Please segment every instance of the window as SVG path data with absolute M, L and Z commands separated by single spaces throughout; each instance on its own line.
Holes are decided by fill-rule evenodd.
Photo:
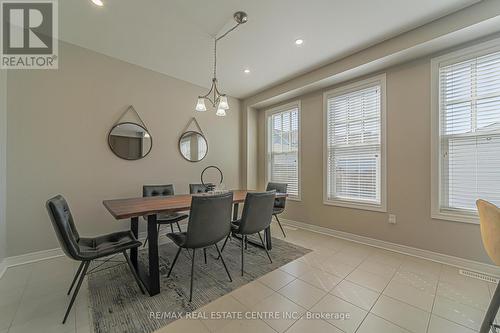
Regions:
M 432 60 L 433 86 L 433 200 L 432 216 L 438 218 L 466 222 L 478 222 L 475 201 L 480 198 L 500 206 L 500 41 L 493 41 L 437 58 Z
M 300 102 L 295 102 L 268 111 L 266 112 L 267 124 L 267 181 L 282 183 L 287 183 L 289 198 L 300 200 Z
M 376 77 L 344 87 L 327 92 L 324 96 L 325 110 L 324 159 L 325 157 L 324 198 L 324 203 L 348 207 L 380 211 L 386 211 L 385 187 L 385 74 Z

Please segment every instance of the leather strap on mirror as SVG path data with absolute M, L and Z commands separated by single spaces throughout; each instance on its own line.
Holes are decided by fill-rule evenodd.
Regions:
M 205 135 L 198 122 L 196 118 L 194 117 L 192 117 L 187 124 L 183 130 L 182 133 L 184 133 L 188 130 L 190 125 L 194 122 L 199 131 L 199 133 L 205 136 Z

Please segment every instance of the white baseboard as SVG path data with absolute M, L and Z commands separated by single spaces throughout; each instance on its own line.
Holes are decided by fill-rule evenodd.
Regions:
M 375 247 L 403 254 L 425 259 L 436 262 L 476 272 L 485 274 L 496 277 L 500 277 L 500 268 L 497 266 L 457 257 L 417 248 L 371 238 L 337 230 L 285 219 L 281 219 L 283 223 L 299 228 L 336 237 L 347 240 Z
M 34 252 L 16 256 L 8 257 L 4 259 L 2 263 L 0 263 L 0 278 L 2 277 L 6 270 L 8 268 L 35 262 L 54 258 L 59 257 L 64 255 L 64 254 L 61 248 L 57 248 L 53 249 Z
M 0 278 L 1 278 L 7 269 L 8 268 L 6 264 L 5 265 L 5 260 L 2 260 L 0 263 Z

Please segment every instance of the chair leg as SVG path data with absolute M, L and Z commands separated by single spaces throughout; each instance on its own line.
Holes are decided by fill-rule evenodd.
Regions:
M 90 261 L 86 261 L 84 266 L 73 294 L 69 305 L 66 312 L 62 323 L 65 324 L 66 321 L 69 314 L 80 289 L 82 283 L 87 271 L 90 264 Z
M 172 271 L 175 264 L 182 249 L 183 248 L 179 247 L 177 252 L 175 256 L 169 271 L 167 277 L 170 277 Z
M 231 234 L 228 234 L 228 236 L 226 238 L 220 251 L 222 253 L 226 245 L 228 240 L 229 240 Z
M 70 295 L 72 289 L 78 278 L 85 263 L 86 262 L 82 261 L 79 266 L 69 289 L 67 293 L 67 295 Z
M 244 242 L 245 237 L 243 236 L 242 235 L 241 242 L 241 276 L 245 275 L 244 274 L 244 246 L 245 240 Z
M 270 261 L 271 264 L 272 262 L 272 260 L 270 255 L 265 244 L 261 235 L 260 236 L 260 232 L 258 232 L 258 235 L 260 239 L 264 249 Z
M 170 223 L 171 232 L 174 233 L 173 224 L 174 223 Z
M 495 292 L 492 298 L 485 316 L 482 323 L 479 333 L 489 333 L 491 328 L 494 324 L 494 321 L 498 311 L 500 307 L 500 283 L 499 283 L 496 288 Z M 491 331 L 496 332 L 496 329 Z
M 282 226 L 277 215 L 278 214 L 274 214 L 275 217 L 281 230 L 283 234 L 284 238 L 286 238 L 286 235 Z
M 207 252 L 206 248 L 203 248 L 204 256 L 204 263 L 207 264 Z
M 217 251 L 222 262 L 226 272 L 229 278 L 230 282 L 232 282 L 232 278 L 230 274 L 223 258 L 222 255 L 221 251 L 219 251 L 219 249 L 217 245 L 218 244 L 214 244 Z
M 179 223 L 180 222 L 176 222 L 178 230 L 180 231 L 178 232 L 182 232 L 182 230 Z
M 130 269 L 133 276 L 142 294 L 145 294 L 145 290 L 141 281 L 126 251 L 124 251 L 122 252 Z
M 192 300 L 193 281 L 194 277 L 194 273 L 195 257 L 195 253 L 196 249 L 193 249 L 192 262 L 191 272 L 190 289 L 190 295 L 189 302 L 193 301 Z

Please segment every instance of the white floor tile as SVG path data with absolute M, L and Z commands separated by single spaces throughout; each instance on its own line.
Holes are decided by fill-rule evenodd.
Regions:
M 264 333 L 277 333 L 271 327 L 267 325 L 264 321 L 260 320 L 245 319 L 243 320 L 234 320 L 224 327 L 215 333 L 235 333 L 233 332 L 242 333 L 257 333 L 255 332 Z
M 457 302 L 441 296 L 436 296 L 434 305 L 433 309 L 433 313 L 441 317 L 467 327 L 474 330 L 479 330 L 481 324 L 484 317 L 485 312 L 477 309 Z
M 308 265 L 301 261 L 297 260 L 295 260 L 279 268 L 282 270 L 296 277 L 300 277 L 300 276 L 305 274 L 309 271 L 311 266 Z
M 356 284 L 346 280 L 344 280 L 329 293 L 351 303 L 365 310 L 369 311 L 375 303 L 381 293 L 379 293 L 365 287 Z
M 327 321 L 347 333 L 355 332 L 367 314 L 367 311 L 360 308 L 335 296 L 328 294 L 311 309 L 311 312 L 321 314 L 332 315 L 336 314 L 339 315 L 343 314 L 346 316 L 341 318 L 337 317 L 329 318 Z
M 301 280 L 296 279 L 278 291 L 281 294 L 307 310 L 320 300 L 326 293 L 325 291 L 315 287 Z
M 396 268 L 393 267 L 385 264 L 374 261 L 369 260 L 365 260 L 367 261 L 362 262 L 357 268 L 382 276 L 389 278 L 393 278 L 392 277 L 396 271 Z
M 299 279 L 308 283 L 327 292 L 333 289 L 342 279 L 339 277 L 332 274 L 316 268 L 311 267 L 311 269 L 306 274 L 302 275 Z
M 447 320 L 434 315 L 432 315 L 430 321 L 429 328 L 427 333 L 474 333 L 477 332 L 470 329 Z
M 356 333 L 410 333 L 410 331 L 404 329 L 391 323 L 384 319 L 369 313 L 365 320 L 364 320 L 359 328 Z
M 204 312 L 209 319 L 201 319 L 201 321 L 209 330 L 213 332 L 221 329 L 225 326 L 229 324 L 232 319 L 210 319 L 209 314 L 213 312 L 223 312 L 227 311 L 236 312 L 244 312 L 248 310 L 246 307 L 233 297 L 229 295 L 226 295 L 196 310 L 198 312 Z
M 273 313 L 278 315 L 271 317 L 261 319 L 264 321 L 271 327 L 278 332 L 283 332 L 296 322 L 304 313 L 305 309 L 280 294 L 276 293 L 271 296 L 258 303 L 251 308 L 252 311 L 263 313 Z
M 402 283 L 397 280 L 392 280 L 386 288 L 383 293 L 383 294 L 391 297 L 414 306 L 428 312 L 431 312 L 435 294 L 424 289 L 418 289 L 410 285 Z
M 346 279 L 350 281 L 368 288 L 378 292 L 382 292 L 389 282 L 390 281 L 390 277 L 381 276 L 370 272 L 368 272 L 358 268 L 348 275 Z
M 344 332 L 323 320 L 305 319 L 307 318 L 303 317 L 295 323 L 285 333 L 305 333 L 303 332 L 312 333 L 342 333 Z
M 280 289 L 286 285 L 296 279 L 295 278 L 294 276 L 279 269 L 277 269 L 265 275 L 258 279 L 258 281 L 264 284 L 268 287 L 276 291 Z
M 389 297 L 382 295 L 374 306 L 371 312 L 380 317 L 388 321 L 415 333 L 425 333 L 426 331 L 430 314 L 422 310 L 412 306 L 393 299 Z
M 230 295 L 237 299 L 242 304 L 249 308 L 255 304 L 268 297 L 274 293 L 274 290 L 261 283 L 257 281 L 252 282 L 247 284 L 237 289 L 230 293 Z

